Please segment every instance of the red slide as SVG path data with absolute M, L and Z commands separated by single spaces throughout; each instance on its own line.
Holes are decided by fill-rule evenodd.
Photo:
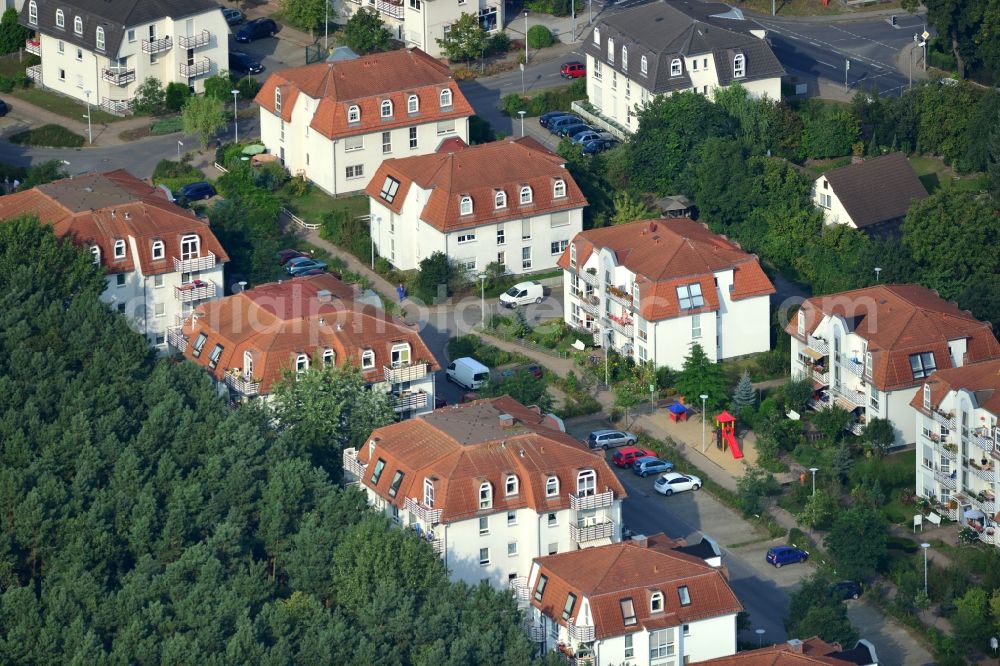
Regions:
M 736 439 L 732 433 L 728 432 L 723 432 L 722 436 L 729 448 L 732 454 L 734 459 L 742 459 L 743 454 Z

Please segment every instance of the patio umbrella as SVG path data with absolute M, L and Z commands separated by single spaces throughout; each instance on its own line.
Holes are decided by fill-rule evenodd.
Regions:
M 964 512 L 964 517 L 968 519 L 981 520 L 985 518 L 985 514 L 981 510 L 975 509 L 971 509 Z
M 266 150 L 265 146 L 261 144 L 252 144 L 247 146 L 242 150 L 242 154 L 251 156 L 256 155 L 262 153 Z

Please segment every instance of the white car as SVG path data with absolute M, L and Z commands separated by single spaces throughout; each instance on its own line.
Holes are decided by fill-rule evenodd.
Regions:
M 674 472 L 670 472 L 662 475 L 654 484 L 654 489 L 661 494 L 669 496 L 675 493 L 690 490 L 698 490 L 702 484 L 701 480 L 695 476 L 690 476 Z
M 499 300 L 501 306 L 512 308 L 533 303 L 541 303 L 544 297 L 544 288 L 539 282 L 531 281 L 516 284 L 507 291 L 500 295 Z

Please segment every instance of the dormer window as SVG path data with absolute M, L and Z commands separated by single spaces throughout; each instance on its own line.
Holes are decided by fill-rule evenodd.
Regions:
M 30 0 L 29 5 L 29 23 L 33 24 L 33 25 L 37 24 L 38 18 L 38 13 L 37 4 L 34 0 Z
M 911 367 L 913 379 L 920 379 L 928 377 L 936 370 L 935 360 L 932 352 L 925 352 L 923 353 L 913 354 L 909 356 L 909 360 Z
M 923 406 L 925 410 L 931 410 L 931 388 L 929 384 L 925 383 L 923 386 Z
M 650 613 L 658 613 L 663 611 L 664 607 L 664 597 L 661 591 L 654 591 L 650 598 Z
M 492 507 L 493 496 L 492 485 L 488 482 L 484 482 L 480 485 L 479 494 L 479 509 L 488 509 Z
M 182 236 L 181 243 L 181 259 L 184 260 L 196 258 L 199 256 L 200 250 L 200 240 L 198 236 L 194 234 Z
M 510 496 L 517 495 L 519 491 L 519 481 L 517 476 L 513 474 L 509 474 L 506 479 L 505 486 L 505 495 Z
M 253 362 L 253 353 L 249 350 L 245 350 L 244 354 L 243 365 L 243 371 L 245 376 L 249 378 L 253 378 L 253 371 L 254 367 Z
M 562 614 L 563 620 L 569 620 L 572 616 L 575 605 L 577 598 L 574 593 L 568 593 Z
M 324 366 L 328 367 L 332 367 L 334 365 L 336 356 L 334 350 L 330 348 L 325 348 L 323 354 L 323 360 Z
M 103 27 L 96 27 L 96 33 L 95 40 L 97 49 L 103 51 L 105 48 L 105 32 Z
M 423 495 L 423 503 L 426 508 L 434 508 L 435 496 L 435 489 L 433 481 L 429 478 L 424 478 Z
M 404 477 L 404 472 L 397 470 L 394 475 L 390 484 L 388 491 L 388 493 L 391 498 L 395 498 L 397 495 L 402 481 Z
M 627 47 L 623 46 L 621 52 L 621 58 L 622 70 L 626 70 L 628 66 L 628 52 Z
M 637 622 L 633 600 L 632 598 L 626 598 L 619 601 L 622 614 L 624 626 L 634 626 Z
M 348 123 L 355 123 L 360 122 L 360 109 L 357 105 L 353 105 L 349 107 L 347 114 L 348 118 Z
M 500 190 L 495 193 L 495 209 L 501 209 L 506 208 L 507 204 L 507 199 L 505 191 Z
M 548 581 L 548 577 L 544 574 L 540 574 L 538 582 L 534 593 L 534 597 L 536 601 L 541 601 Z
M 520 205 L 530 204 L 532 201 L 532 190 L 530 186 L 522 186 L 520 190 Z
M 553 186 L 553 198 L 561 198 L 566 196 L 566 182 L 561 178 L 555 180 Z
M 799 309 L 797 316 L 797 331 L 798 335 L 803 336 L 805 335 L 805 313 L 803 309 Z
M 114 259 L 120 259 L 125 258 L 126 254 L 126 242 L 122 239 L 117 239 L 114 244 Z
M 282 99 L 281 92 L 280 88 L 276 87 L 274 93 L 274 99 L 275 113 L 280 115 L 281 111 Z
M 92 245 L 90 249 L 91 253 L 93 257 L 93 263 L 96 265 L 100 265 L 101 261 L 101 254 L 100 247 L 96 245 Z
M 460 215 L 471 215 L 473 212 L 473 203 L 472 198 L 466 195 L 461 197 L 460 202 Z
M 738 54 L 734 57 L 733 66 L 733 74 L 734 78 L 741 78 L 745 77 L 745 56 L 742 54 Z
M 578 496 L 588 496 L 596 494 L 596 473 L 592 470 L 584 470 L 579 472 L 577 480 L 577 492 Z
M 401 367 L 410 363 L 410 345 L 407 343 L 402 343 L 400 344 L 395 344 L 391 349 L 391 365 L 394 367 Z
M 296 354 L 296 372 L 299 373 L 305 372 L 309 367 L 309 358 L 307 354 L 303 353 Z
M 217 343 L 213 348 L 212 352 L 210 353 L 208 366 L 211 370 L 217 367 L 217 366 L 224 348 L 223 345 Z
M 691 604 L 691 600 L 688 585 L 678 587 L 678 595 L 681 606 L 687 606 Z
M 391 100 L 383 100 L 380 105 L 380 114 L 381 118 L 391 118 L 393 114 L 393 106 Z
M 83 35 L 83 21 L 81 17 L 75 15 L 74 20 L 74 32 L 78 35 Z
M 615 60 L 615 43 L 613 38 L 609 38 L 607 45 L 607 56 L 609 64 L 613 64 Z
M 440 107 L 444 108 L 452 106 L 452 93 L 449 88 L 445 88 L 440 91 L 439 101 L 440 103 Z
M 643 55 L 640 60 L 640 71 L 643 76 L 646 76 L 648 73 L 648 61 L 647 56 Z
M 362 352 L 361 361 L 361 365 L 362 369 L 373 369 L 375 366 L 375 351 L 367 349 Z
M 198 335 L 192 347 L 192 354 L 194 358 L 198 358 L 203 350 L 205 344 L 207 339 L 207 335 L 201 331 Z
M 408 97 L 407 104 L 407 109 L 408 113 L 413 114 L 419 112 L 419 99 L 417 95 L 413 94 Z
M 56 26 L 60 28 L 65 28 L 65 15 L 63 9 L 57 9 L 55 16 Z M 31 5 L 34 6 L 34 1 Z
M 387 176 L 380 191 L 379 196 L 388 203 L 392 203 L 394 200 L 400 185 L 400 181 L 392 176 Z
M 672 59 L 670 67 L 670 76 L 680 76 L 682 73 L 682 63 L 680 59 Z
M 554 497 L 558 496 L 559 492 L 559 482 L 557 476 L 548 476 L 546 483 L 546 497 Z
M 165 246 L 163 240 L 157 240 L 152 243 L 151 251 L 152 259 L 157 260 L 163 259 L 165 255 Z
M 594 31 L 593 32 L 593 38 L 594 44 L 600 45 L 601 40 L 600 33 L 600 29 L 595 27 Z

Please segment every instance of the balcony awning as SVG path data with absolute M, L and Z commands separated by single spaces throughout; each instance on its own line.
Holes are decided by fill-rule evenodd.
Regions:
M 841 396 L 837 396 L 834 401 L 836 405 L 850 412 L 852 412 L 859 407 L 850 400 Z
M 605 538 L 601 538 L 590 540 L 580 544 L 581 549 L 587 548 L 608 545 L 612 544 L 612 540 L 606 537 Z
M 825 355 L 808 346 L 802 347 L 802 353 L 807 356 L 811 358 L 815 361 L 817 361 L 823 358 Z
M 964 517 L 968 519 L 981 520 L 986 517 L 983 511 L 976 509 L 971 509 L 964 512 Z

